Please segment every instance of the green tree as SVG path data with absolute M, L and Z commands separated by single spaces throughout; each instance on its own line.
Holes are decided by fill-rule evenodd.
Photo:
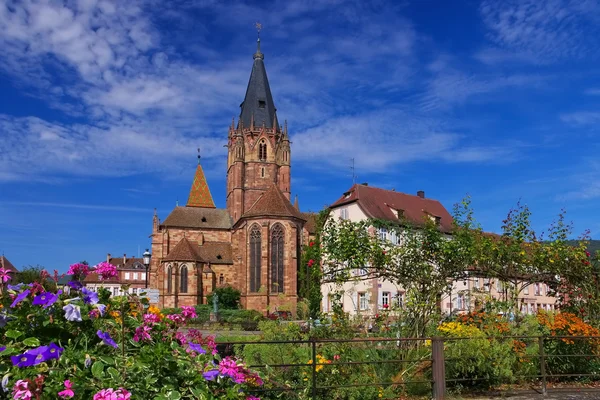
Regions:
M 56 290 L 56 282 L 52 279 L 50 277 L 48 273 L 42 266 L 38 265 L 34 266 L 30 265 L 28 267 L 23 267 L 16 277 L 12 282 L 19 283 L 23 283 L 27 284 L 36 282 L 41 284 L 46 290 Z
M 305 300 L 308 304 L 309 317 L 316 318 L 319 317 L 322 298 L 321 287 L 322 274 L 321 265 L 321 239 L 323 226 L 329 214 L 328 210 L 323 210 L 317 215 L 316 222 L 316 229 L 315 238 L 302 248 L 302 252 L 301 263 L 298 272 L 298 293 L 300 298 Z
M 216 288 L 213 292 L 207 296 L 207 303 L 212 306 L 214 294 L 217 294 L 218 298 L 218 302 L 219 308 L 224 309 L 238 309 L 240 305 L 240 301 L 241 295 L 240 291 L 230 286 L 226 286 L 224 287 Z

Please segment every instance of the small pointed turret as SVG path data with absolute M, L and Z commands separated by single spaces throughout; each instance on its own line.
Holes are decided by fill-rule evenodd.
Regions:
M 297 193 L 295 196 L 294 205 L 295 209 L 296 207 L 296 210 L 300 211 L 298 197 Z
M 198 149 L 198 163 L 195 175 L 190 192 L 186 206 L 189 207 L 193 207 L 216 208 L 200 162 L 200 149 Z

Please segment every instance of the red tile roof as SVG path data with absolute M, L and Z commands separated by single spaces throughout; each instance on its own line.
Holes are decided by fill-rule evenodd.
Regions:
M 246 213 L 244 213 L 243 217 L 264 216 L 287 217 L 293 217 L 298 219 L 305 220 L 301 213 L 295 208 L 276 185 L 274 184 L 262 194 Z
M 452 216 L 439 201 L 389 190 L 357 184 L 355 184 L 339 199 L 329 207 L 336 208 L 348 204 L 356 202 L 361 208 L 367 217 L 386 220 L 396 222 L 400 222 L 402 218 L 416 225 L 422 225 L 424 222 L 424 218 L 428 215 L 439 218 L 441 230 L 449 233 L 452 229 Z M 398 219 L 398 210 L 403 217 Z
M 84 279 L 84 283 L 107 283 L 116 284 L 120 283 L 119 276 L 112 277 L 108 279 L 102 280 L 99 278 L 98 274 L 94 273 L 89 273 Z
M 311 234 L 315 234 L 316 232 L 316 226 L 318 215 L 318 213 L 306 212 L 302 213 L 301 213 L 303 217 L 306 221 L 304 227 L 310 235 Z
M 191 207 L 216 208 L 202 168 L 199 162 L 198 164 L 194 178 L 186 206 Z
M 0 267 L 2 267 L 13 272 L 18 272 L 18 269 L 3 255 L 1 255 L 0 258 Z
M 180 240 L 162 261 L 201 261 L 201 257 L 198 250 L 198 243 L 189 241 L 185 236 L 181 241 Z

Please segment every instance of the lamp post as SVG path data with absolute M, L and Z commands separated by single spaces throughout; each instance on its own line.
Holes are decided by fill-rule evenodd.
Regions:
M 145 278 L 145 288 L 148 288 L 148 271 L 150 263 L 151 258 L 151 254 L 147 248 L 146 250 L 143 254 L 143 263 L 145 267 L 146 271 Z

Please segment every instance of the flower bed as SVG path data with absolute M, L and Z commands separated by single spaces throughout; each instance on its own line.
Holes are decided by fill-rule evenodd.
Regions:
M 97 400 L 112 399 L 244 399 L 249 400 L 258 399 L 249 393 L 263 384 L 260 376 L 246 367 L 240 359 L 219 356 L 213 337 L 203 337 L 201 333 L 193 329 L 184 334 L 178 329 L 197 316 L 193 307 L 184 307 L 180 314 L 164 314 L 135 296 L 109 297 L 109 292 L 102 289 L 97 293 L 82 287 L 80 281 L 72 281 L 70 293 L 45 291 L 40 283 L 8 285 L 2 288 L 0 300 L 0 375 L 2 384 L 0 398 L 23 399 L 92 399 Z M 112 276 L 117 267 L 104 263 L 93 271 L 106 278 Z M 78 266 L 76 270 L 83 276 L 92 270 Z

